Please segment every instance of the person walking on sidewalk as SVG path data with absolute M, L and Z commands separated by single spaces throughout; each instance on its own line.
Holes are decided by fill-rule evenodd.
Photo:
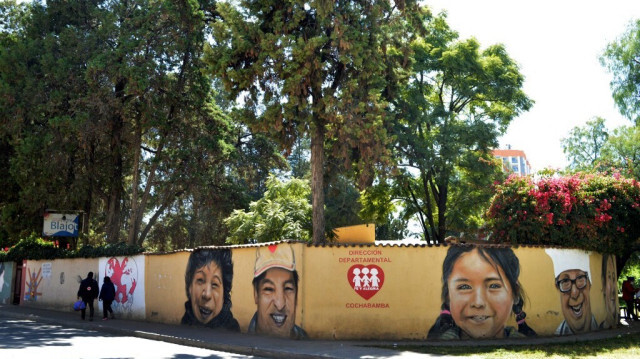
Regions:
M 640 288 L 635 288 L 634 285 L 635 277 L 631 276 L 628 276 L 626 281 L 623 282 L 622 287 L 622 299 L 626 302 L 627 306 L 627 321 L 636 320 L 637 322 L 638 318 L 635 312 L 634 299 L 635 294 L 639 292 Z
M 104 276 L 104 282 L 101 288 L 99 296 L 99 300 L 103 301 L 103 320 L 108 320 L 108 312 L 111 313 L 111 319 L 115 319 L 115 317 L 111 305 L 115 297 L 115 287 L 111 280 L 109 276 Z
M 77 296 L 82 299 L 85 304 L 85 308 L 81 309 L 81 319 L 85 320 L 86 308 L 88 306 L 90 310 L 89 316 L 89 320 L 92 321 L 94 314 L 94 309 L 93 302 L 98 296 L 98 283 L 93 278 L 93 272 L 89 272 L 86 278 L 81 281 Z

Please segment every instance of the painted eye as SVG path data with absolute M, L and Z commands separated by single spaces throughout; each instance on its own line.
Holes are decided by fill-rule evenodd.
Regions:
M 502 287 L 503 286 L 499 283 L 491 283 L 489 286 L 490 289 L 501 289 Z
M 457 290 L 469 290 L 473 288 L 470 285 L 466 284 L 461 284 L 456 287 Z

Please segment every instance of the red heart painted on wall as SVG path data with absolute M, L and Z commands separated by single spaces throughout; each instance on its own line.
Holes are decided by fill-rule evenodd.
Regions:
M 347 278 L 349 283 L 356 293 L 366 300 L 368 300 L 376 294 L 382 287 L 385 279 L 384 272 L 378 265 L 365 265 L 357 264 L 350 267 L 347 273 Z

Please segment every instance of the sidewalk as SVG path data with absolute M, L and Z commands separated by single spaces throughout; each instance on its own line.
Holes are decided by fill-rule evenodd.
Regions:
M 640 332 L 640 322 L 629 326 L 622 326 L 613 330 L 597 331 L 581 335 L 558 337 L 540 337 L 517 341 L 511 340 L 453 341 L 355 341 L 293 340 L 244 334 L 221 332 L 186 326 L 119 319 L 102 321 L 100 314 L 93 322 L 81 320 L 79 314 L 71 311 L 65 312 L 13 305 L 0 305 L 0 322 L 6 318 L 25 319 L 46 323 L 99 331 L 117 335 L 131 336 L 202 348 L 263 357 L 284 358 L 361 358 L 365 357 L 376 358 L 442 358 L 442 355 L 421 354 L 378 348 L 373 346 L 413 345 L 420 346 L 471 346 L 486 345 L 505 346 L 588 341 L 611 338 L 626 334 Z

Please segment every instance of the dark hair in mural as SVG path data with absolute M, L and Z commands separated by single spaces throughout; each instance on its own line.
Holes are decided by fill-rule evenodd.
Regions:
M 435 323 L 430 329 L 428 333 L 428 339 L 440 339 L 445 332 L 454 331 L 459 339 L 461 330 L 456 324 L 451 314 L 450 309 L 449 278 L 452 274 L 453 268 L 457 260 L 464 254 L 476 249 L 480 257 L 496 269 L 501 268 L 505 275 L 507 281 L 512 289 L 513 297 L 513 302 L 512 311 L 516 316 L 516 320 L 518 324 L 518 332 L 523 335 L 528 336 L 535 336 L 536 332 L 528 326 L 525 320 L 526 314 L 523 310 L 525 302 L 525 294 L 518 280 L 520 272 L 519 260 L 511 248 L 502 248 L 475 246 L 453 246 L 448 249 L 447 254 L 443 262 L 442 289 L 441 299 L 442 299 L 441 313 Z
M 0 262 L 0 274 L 4 273 L 5 269 L 5 264 L 4 262 Z
M 233 266 L 231 249 L 200 249 L 192 252 L 189 258 L 185 274 L 185 286 L 187 298 L 185 305 L 185 313 L 181 321 L 182 324 L 195 325 L 201 325 L 212 328 L 222 328 L 236 331 L 240 330 L 238 323 L 231 312 L 231 293 L 233 277 Z M 191 293 L 191 289 L 196 271 L 214 262 L 221 271 L 223 300 L 222 308 L 219 314 L 204 324 L 200 319 L 200 315 L 194 312 L 193 308 L 196 298 L 192 298 Z

